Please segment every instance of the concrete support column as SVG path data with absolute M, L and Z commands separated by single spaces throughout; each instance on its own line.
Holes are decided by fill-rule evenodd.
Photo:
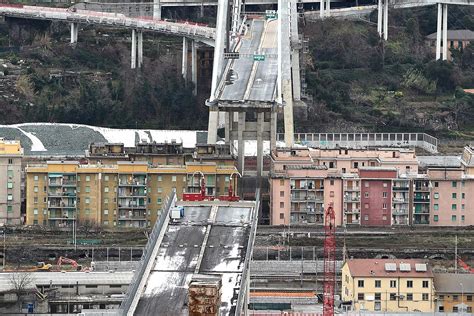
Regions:
M 292 76 L 293 96 L 294 100 L 301 100 L 301 89 L 300 66 L 300 50 L 295 48 L 292 44 L 292 54 L 291 58 L 292 66 Z M 290 25 L 291 39 L 292 43 L 299 43 L 298 25 L 298 21 L 297 0 L 290 0 Z
M 136 30 L 134 29 L 132 29 L 132 34 L 131 39 L 132 37 L 131 54 L 131 69 L 135 69 L 136 67 L 136 58 L 137 48 L 136 50 L 137 45 Z
M 191 72 L 192 72 L 191 76 L 191 80 L 194 86 L 193 90 L 193 94 L 196 95 L 197 95 L 197 48 L 196 41 L 192 39 L 191 46 L 192 57 L 191 62 Z
M 261 187 L 262 176 L 263 172 L 263 149 L 264 117 L 264 112 L 260 112 L 258 113 L 257 114 L 257 187 Z
M 448 16 L 448 6 L 447 4 L 443 4 L 443 25 L 442 36 L 443 56 L 443 60 L 447 60 L 448 50 L 447 30 L 448 26 L 447 22 Z
M 154 0 L 153 3 L 153 19 L 161 20 L 162 18 L 161 5 L 160 0 Z
M 325 9 L 325 0 L 320 0 L 320 18 L 324 18 L 325 14 L 324 15 Z
M 330 17 L 331 13 L 330 12 L 330 0 L 326 0 L 326 6 L 325 15 L 326 17 Z
M 238 115 L 238 157 L 237 166 L 238 170 L 243 177 L 244 173 L 245 153 L 245 141 L 243 137 L 243 135 L 245 128 L 246 113 L 244 112 L 239 112 Z
M 137 48 L 138 58 L 138 68 L 141 68 L 143 64 L 143 33 L 142 31 L 138 31 L 137 38 L 138 50 Z
M 225 122 L 226 120 L 225 127 L 225 143 L 227 144 L 231 144 L 231 146 L 233 145 L 231 142 L 231 134 L 232 116 L 232 112 L 225 112 Z
M 443 8 L 443 4 L 439 3 L 438 2 L 438 7 L 437 24 L 436 43 L 436 60 L 439 60 L 441 57 L 441 46 L 442 26 L 442 18 Z
M 182 60 L 182 75 L 185 81 L 186 83 L 187 81 L 188 61 L 188 42 L 186 38 L 187 37 L 183 37 L 183 41 Z
M 77 43 L 78 37 L 78 23 L 71 23 L 70 26 L 70 43 Z
M 382 37 L 382 28 L 383 10 L 383 4 L 382 0 L 378 0 L 378 5 L 377 26 L 377 30 L 380 37 Z
M 215 102 L 218 93 L 217 88 L 222 75 L 222 72 L 224 68 L 224 47 L 226 46 L 227 36 L 227 30 L 228 10 L 229 0 L 218 0 L 216 35 L 214 53 L 213 68 L 211 88 L 211 94 L 209 100 L 209 104 Z M 217 140 L 217 130 L 219 122 L 219 112 L 214 110 L 210 109 L 208 131 L 208 144 L 215 144 Z
M 277 113 L 276 111 L 272 111 L 271 113 L 270 126 L 270 150 L 272 150 L 276 148 L 277 127 Z
M 384 0 L 384 11 L 383 24 L 383 28 L 384 40 L 388 41 L 388 8 L 389 0 Z

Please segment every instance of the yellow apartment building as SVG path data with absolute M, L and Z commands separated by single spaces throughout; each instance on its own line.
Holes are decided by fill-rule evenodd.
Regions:
M 21 173 L 22 175 L 21 165 L 23 154 L 23 150 L 19 141 L 13 141 L 0 138 L 0 224 L 18 225 L 21 224 Z
M 434 276 L 434 280 L 436 291 L 436 312 L 453 313 L 465 313 L 472 314 L 474 307 L 474 274 L 466 273 L 452 274 L 454 273 L 436 273 Z
M 396 259 L 350 259 L 344 263 L 342 270 L 342 296 L 343 304 L 347 309 L 357 311 L 407 312 L 433 312 L 435 308 L 434 303 L 434 292 L 433 273 L 427 263 L 421 260 L 411 259 L 402 260 Z
M 183 165 L 173 166 L 169 165 L 152 167 L 146 162 L 138 162 L 125 161 L 110 165 L 95 164 L 97 165 L 81 164 L 76 161 L 51 161 L 46 164 L 38 165 L 29 165 L 26 169 L 26 194 L 27 224 L 60 227 L 70 227 L 75 220 L 78 225 L 98 225 L 109 228 L 118 227 L 151 227 L 160 215 L 166 197 L 175 189 L 179 199 L 184 192 L 198 192 L 201 177 L 204 176 L 207 195 L 218 196 L 228 194 L 230 182 L 236 187 L 237 179 L 237 169 L 233 166 L 219 166 L 211 162 L 199 163 L 190 162 Z

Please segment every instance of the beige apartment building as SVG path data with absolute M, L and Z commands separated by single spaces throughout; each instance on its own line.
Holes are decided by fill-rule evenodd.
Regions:
M 13 141 L 0 138 L 0 225 L 8 224 L 11 225 L 17 225 L 21 224 L 21 184 L 22 172 L 21 165 L 23 154 L 23 150 L 19 141 Z
M 206 194 L 214 196 L 227 195 L 231 181 L 236 190 L 237 170 L 234 166 L 223 165 L 219 166 L 211 162 L 189 162 L 184 165 L 178 165 L 150 166 L 148 162 L 136 161 L 124 161 L 109 165 L 95 164 L 81 164 L 76 161 L 54 161 L 39 165 L 31 165 L 26 168 L 27 198 L 27 224 L 60 227 L 69 227 L 75 221 L 80 225 L 91 224 L 110 228 L 117 227 L 150 227 L 160 215 L 166 198 L 174 189 L 180 199 L 183 192 L 198 192 L 201 175 L 205 176 Z
M 433 312 L 435 308 L 434 298 L 435 290 L 433 281 L 434 277 L 430 267 L 426 262 L 416 259 L 350 259 L 343 264 L 342 271 L 342 295 L 343 305 L 349 310 L 358 311 L 391 312 Z
M 23 157 L 23 149 L 18 141 L 6 140 L 0 137 L 0 179 L 2 179 L 0 187 L 0 225 L 8 224 L 9 225 L 17 225 L 21 224 L 21 177 L 22 173 L 21 166 L 21 161 Z

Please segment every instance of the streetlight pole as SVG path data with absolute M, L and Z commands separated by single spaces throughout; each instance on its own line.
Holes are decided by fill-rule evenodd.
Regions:
M 465 315 L 464 314 L 464 301 L 463 297 L 464 293 L 463 283 L 460 283 L 461 289 L 461 316 Z

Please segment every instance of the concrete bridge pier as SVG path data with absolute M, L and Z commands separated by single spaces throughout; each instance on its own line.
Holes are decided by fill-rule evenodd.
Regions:
M 378 13 L 377 26 L 377 30 L 381 38 L 382 36 L 384 40 L 388 40 L 388 8 L 389 0 L 378 0 Z
M 320 0 L 320 18 L 330 17 L 330 0 Z
M 74 23 L 74 22 L 70 24 L 70 43 L 72 44 L 77 43 L 78 39 L 78 23 Z
M 137 62 L 136 61 L 137 57 L 136 55 L 137 51 L 136 47 L 137 45 L 136 30 L 134 29 L 132 29 L 131 44 L 131 69 L 135 69 L 136 67 Z
M 137 57 L 138 63 L 138 68 L 141 68 L 143 64 L 143 33 L 142 31 L 138 31 L 137 34 L 137 46 L 138 59 Z
M 191 80 L 193 84 L 194 88 L 193 89 L 193 95 L 197 95 L 197 44 L 195 40 L 192 40 L 191 45 Z
M 183 41 L 182 58 L 182 74 L 183 78 L 185 81 L 185 83 L 187 83 L 188 65 L 188 42 L 186 38 L 187 37 L 183 37 Z
M 160 0 L 154 0 L 153 3 L 153 19 L 160 20 L 162 19 L 162 13 Z
M 437 27 L 436 50 L 436 60 L 441 59 L 442 54 L 442 60 L 447 60 L 448 49 L 447 32 L 447 28 L 448 28 L 447 24 L 448 14 L 447 16 L 448 5 L 446 4 L 438 3 L 438 12 Z M 442 48 L 442 53 L 440 52 Z

